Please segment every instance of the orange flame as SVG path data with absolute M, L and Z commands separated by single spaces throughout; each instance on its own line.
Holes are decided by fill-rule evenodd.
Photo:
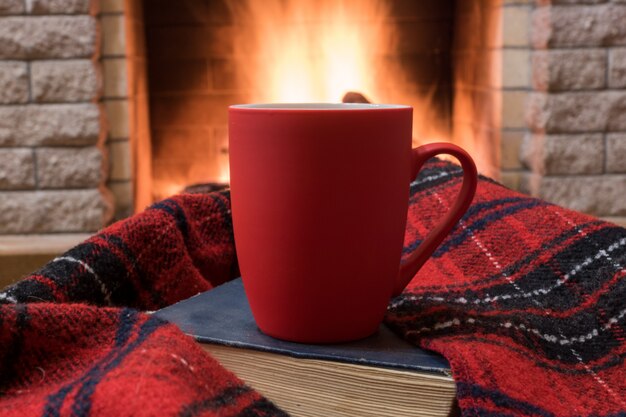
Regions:
M 285 2 L 271 0 L 262 2 L 248 1 L 248 11 L 256 41 L 256 50 L 248 56 L 255 60 L 253 86 L 259 89 L 254 100 L 277 102 L 300 102 L 304 101 L 337 102 L 347 90 L 357 90 L 367 95 L 375 92 L 374 71 L 376 64 L 371 48 L 378 44 L 390 43 L 389 34 L 381 32 L 380 17 L 374 15 L 383 4 L 372 3 L 375 7 L 361 11 L 361 19 L 375 23 L 366 25 L 355 21 L 354 12 L 349 12 L 345 1 L 313 1 Z
M 414 107 L 414 136 L 420 139 L 415 143 L 424 143 L 447 138 L 449 127 L 444 123 L 437 123 L 436 111 L 431 105 L 431 91 L 420 92 L 409 82 L 403 69 L 396 60 L 390 59 L 397 47 L 395 26 L 389 18 L 388 2 L 380 0 L 287 0 L 241 1 L 230 1 L 238 32 L 235 42 L 235 54 L 241 58 L 238 73 L 240 84 L 249 87 L 252 92 L 248 98 L 250 102 L 338 102 L 347 91 L 358 91 L 374 102 L 381 103 L 407 104 Z

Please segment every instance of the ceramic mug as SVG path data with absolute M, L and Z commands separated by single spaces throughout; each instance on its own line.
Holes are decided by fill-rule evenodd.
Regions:
M 412 108 L 408 106 L 375 104 L 246 104 L 229 107 L 229 141 L 232 211 L 236 250 L 245 291 L 255 320 L 261 331 L 276 338 L 305 343 L 332 343 L 358 339 L 374 334 L 383 319 L 390 298 L 400 293 L 469 207 L 477 185 L 476 167 L 470 156 L 458 146 L 445 143 L 432 143 L 412 149 Z M 408 208 L 410 183 L 427 160 L 438 154 L 451 154 L 459 160 L 463 169 L 463 183 L 458 198 L 451 209 L 406 262 L 400 265 Z

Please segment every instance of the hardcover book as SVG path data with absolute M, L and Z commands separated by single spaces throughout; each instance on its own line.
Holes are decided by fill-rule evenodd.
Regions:
M 355 342 L 325 345 L 313 345 L 294 343 L 275 339 L 262 333 L 256 326 L 246 297 L 241 279 L 237 279 L 156 312 L 158 316 L 177 325 L 186 333 L 192 336 L 217 360 L 251 386 L 293 416 L 364 416 L 447 416 L 455 413 L 455 386 L 445 359 L 434 353 L 423 350 L 404 341 L 383 325 L 376 334 Z

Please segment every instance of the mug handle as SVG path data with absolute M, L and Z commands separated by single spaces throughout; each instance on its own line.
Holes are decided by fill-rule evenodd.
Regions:
M 406 262 L 402 264 L 394 287 L 393 296 L 399 295 L 444 239 L 451 231 L 454 226 L 467 210 L 472 202 L 476 189 L 478 180 L 476 165 L 468 153 L 460 147 L 450 143 L 431 143 L 412 149 L 412 168 L 410 181 L 414 181 L 425 162 L 438 154 L 448 154 L 457 158 L 461 164 L 463 171 L 463 183 L 458 197 L 450 210 L 439 223 L 427 236 Z

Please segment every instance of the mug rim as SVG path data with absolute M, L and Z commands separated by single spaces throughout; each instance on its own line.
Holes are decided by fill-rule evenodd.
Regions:
M 348 110 L 352 111 L 357 110 L 371 110 L 410 109 L 411 106 L 399 104 L 387 104 L 365 103 L 323 103 L 319 102 L 317 103 L 261 103 L 239 104 L 229 106 L 230 109 L 262 110 L 283 111 L 291 111 L 295 110 L 300 111 L 341 111 Z

